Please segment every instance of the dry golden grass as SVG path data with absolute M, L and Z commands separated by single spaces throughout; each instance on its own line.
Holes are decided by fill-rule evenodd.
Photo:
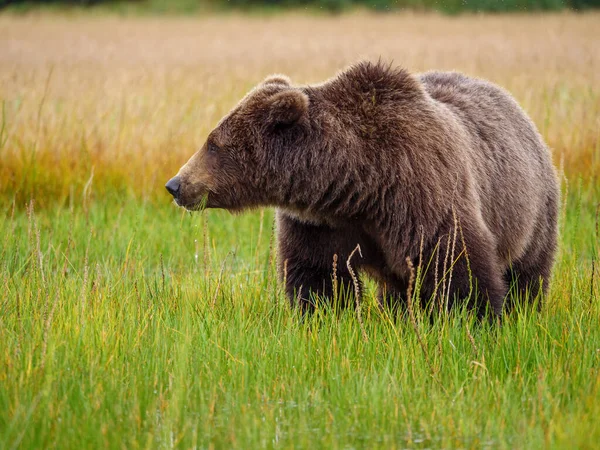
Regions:
M 368 15 L 363 13 L 339 17 L 277 16 L 266 18 L 233 16 L 202 18 L 131 18 L 39 15 L 26 17 L 0 16 L 0 93 L 4 107 L 4 128 L 0 140 L 0 192 L 9 198 L 16 194 L 19 204 L 35 194 L 38 204 L 82 195 L 93 194 L 111 188 L 150 198 L 162 193 L 162 184 L 202 142 L 212 127 L 250 87 L 272 72 L 285 72 L 297 83 L 317 82 L 330 76 L 346 65 L 363 58 L 391 60 L 416 72 L 435 69 L 458 70 L 495 81 L 512 92 L 532 117 L 552 149 L 558 165 L 563 160 L 567 176 L 598 177 L 600 163 L 600 14 L 577 14 L 443 17 L 434 15 Z

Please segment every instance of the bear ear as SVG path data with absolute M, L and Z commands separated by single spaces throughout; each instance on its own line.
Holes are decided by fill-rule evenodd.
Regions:
M 279 85 L 287 87 L 291 86 L 291 80 L 287 76 L 280 74 L 273 74 L 267 77 L 266 77 L 264 81 L 263 82 L 264 85 L 271 84 Z
M 273 95 L 267 99 L 269 112 L 268 117 L 270 124 L 276 126 L 280 125 L 287 126 L 292 125 L 300 121 L 308 115 L 309 99 L 305 93 L 296 89 L 290 89 L 279 92 Z

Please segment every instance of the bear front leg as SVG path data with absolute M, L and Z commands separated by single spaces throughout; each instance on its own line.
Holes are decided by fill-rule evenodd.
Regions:
M 408 281 L 389 275 L 386 278 L 378 277 L 378 284 L 379 284 L 377 296 L 378 302 L 380 307 L 392 311 L 404 311 L 406 306 L 406 300 L 408 289 Z
M 336 305 L 343 307 L 347 307 L 354 300 L 352 279 L 348 273 L 341 274 L 337 273 L 337 290 L 334 281 L 331 266 L 329 269 L 306 266 L 304 261 L 300 261 L 293 259 L 288 259 L 287 268 L 287 273 L 280 275 L 285 278 L 286 288 L 286 294 L 292 307 L 298 307 L 303 313 L 314 310 L 317 306 L 319 302 L 326 302 L 331 304 L 337 299 Z
M 338 229 L 327 226 L 305 223 L 284 213 L 278 213 L 279 277 L 286 283 L 286 293 L 291 305 L 299 308 L 304 312 L 313 310 L 319 301 L 331 302 L 336 298 L 340 306 L 344 307 L 354 303 L 354 280 L 347 267 L 346 261 L 353 250 L 360 243 L 359 234 L 350 229 Z M 362 288 L 357 274 L 362 261 L 357 251 L 350 262 L 361 292 Z M 338 256 L 334 276 L 334 255 Z

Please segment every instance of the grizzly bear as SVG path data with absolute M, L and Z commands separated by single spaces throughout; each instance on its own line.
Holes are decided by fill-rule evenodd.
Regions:
M 416 271 L 419 287 L 414 291 L 425 305 L 435 301 L 443 310 L 459 304 L 500 315 L 507 297 L 526 303 L 547 291 L 556 248 L 559 187 L 549 151 L 531 120 L 507 92 L 489 82 L 455 73 L 431 72 L 418 75 L 381 63 L 359 62 L 320 85 L 295 86 L 283 75 L 270 76 L 252 90 L 217 125 L 204 144 L 166 185 L 178 205 L 193 210 L 205 207 L 235 211 L 264 206 L 276 207 L 279 267 L 291 303 L 305 310 L 313 308 L 316 301 L 337 297 L 333 286 L 352 286 L 355 272 L 368 274 L 378 282 L 380 303 L 399 307 L 407 302 L 407 291 Z M 361 252 L 345 263 L 358 244 Z M 337 261 L 335 279 L 331 278 L 335 254 Z

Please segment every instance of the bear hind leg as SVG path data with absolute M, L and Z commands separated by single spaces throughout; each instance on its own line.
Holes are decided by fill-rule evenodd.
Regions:
M 536 239 L 530 246 L 523 256 L 513 263 L 506 271 L 504 275 L 505 280 L 510 287 L 510 296 L 506 306 L 508 311 L 518 304 L 532 304 L 537 301 L 538 309 L 541 305 L 540 299 L 548 294 L 550 280 L 557 244 L 556 224 L 551 214 L 548 219 L 539 223 L 535 233 Z
M 505 279 L 510 287 L 510 298 L 507 304 L 507 310 L 513 309 L 518 304 L 532 304 L 538 301 L 538 307 L 541 306 L 539 302 L 540 296 L 547 296 L 553 262 L 553 254 L 547 251 L 543 251 L 533 256 L 529 253 L 525 255 L 518 261 L 512 264 L 505 274 Z

